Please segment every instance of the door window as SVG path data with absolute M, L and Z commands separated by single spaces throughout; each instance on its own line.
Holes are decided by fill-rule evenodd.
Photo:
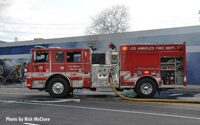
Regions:
M 67 52 L 67 62 L 81 62 L 81 52 Z
M 40 51 L 36 51 L 34 54 L 34 62 L 48 62 L 48 52 Z
M 64 62 L 64 52 L 56 52 L 56 62 Z

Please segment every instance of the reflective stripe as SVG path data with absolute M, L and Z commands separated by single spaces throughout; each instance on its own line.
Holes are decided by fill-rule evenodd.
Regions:
M 27 72 L 27 76 L 32 77 L 47 77 L 54 74 L 59 74 L 70 77 L 83 77 L 84 76 L 89 77 L 90 75 L 91 74 L 86 74 L 74 72 L 50 72 L 52 73 L 48 72 Z
M 48 72 L 49 73 L 44 72 L 46 73 L 40 72 L 31 72 L 33 73 L 29 73 L 29 77 L 31 74 L 31 77 L 47 77 L 51 74 Z
M 120 86 L 120 88 L 134 88 L 134 86 Z
M 82 77 L 83 75 L 83 73 L 79 72 L 66 72 L 65 74 L 68 76 L 73 76 Z M 53 74 L 53 73 L 52 72 L 52 74 Z
M 53 75 L 54 74 L 60 74 L 65 76 L 68 77 L 72 84 L 70 85 L 75 88 L 78 87 L 78 88 L 83 87 L 83 79 L 82 79 L 84 75 L 84 78 L 90 78 L 90 74 L 89 73 L 87 74 L 80 73 L 74 72 L 50 72 L 52 73 L 48 72 L 27 72 L 27 78 L 29 78 L 30 80 L 30 78 L 34 79 L 33 83 L 32 88 L 44 88 L 44 85 L 46 81 L 44 80 L 43 81 L 39 79 L 45 79 L 46 79 Z M 42 84 L 43 82 L 43 86 Z
M 131 76 L 130 72 L 124 76 L 124 80 L 128 80 Z
M 44 88 L 45 86 L 45 80 L 34 80 L 32 83 L 32 88 Z
M 121 71 L 120 74 L 121 77 L 124 77 L 124 81 L 127 82 L 135 82 L 139 80 L 137 79 L 139 79 L 144 76 L 136 76 L 138 77 L 135 76 L 131 77 L 131 73 L 128 71 Z M 161 80 L 161 78 L 159 77 L 155 77 L 149 76 L 153 78 L 157 81 L 158 84 Z
M 120 74 L 121 77 L 124 77 L 124 81 L 129 82 L 133 82 L 134 77 L 131 77 L 131 75 L 130 71 L 121 71 Z
M 83 87 L 83 80 L 72 80 L 72 87 L 76 88 L 77 87 Z
M 90 79 L 90 73 L 86 73 L 88 74 L 84 74 L 84 78 L 89 77 Z
M 155 78 L 158 83 L 162 80 L 161 79 L 160 77 L 155 77 Z M 154 78 L 154 77 L 153 76 L 153 78 Z

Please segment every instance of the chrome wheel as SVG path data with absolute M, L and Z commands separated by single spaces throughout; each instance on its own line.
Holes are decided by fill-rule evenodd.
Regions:
M 152 85 L 149 83 L 143 83 L 141 86 L 141 92 L 146 95 L 148 95 L 152 93 L 153 89 Z
M 64 90 L 64 85 L 62 84 L 63 83 L 57 82 L 53 84 L 52 89 L 55 94 L 61 94 Z

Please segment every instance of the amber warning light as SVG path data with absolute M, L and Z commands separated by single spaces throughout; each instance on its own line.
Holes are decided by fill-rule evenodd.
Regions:
M 127 46 L 123 46 L 122 49 L 124 51 L 128 50 L 128 47 Z

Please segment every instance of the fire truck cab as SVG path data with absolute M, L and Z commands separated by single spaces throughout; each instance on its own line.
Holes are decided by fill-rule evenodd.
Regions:
M 89 48 L 45 48 L 39 47 L 31 49 L 31 57 L 30 61 L 27 65 L 26 82 L 27 80 L 26 86 L 31 89 L 46 90 L 53 97 L 63 97 L 69 94 L 74 89 L 80 89 L 85 88 L 93 90 L 97 88 L 109 88 L 109 74 L 111 74 L 113 79 L 113 83 L 118 90 L 129 89 L 133 89 L 137 93 L 139 97 L 153 97 L 157 91 L 163 88 L 173 88 L 186 86 L 186 47 L 185 43 L 183 44 L 159 44 L 153 45 L 149 44 L 137 45 L 120 45 L 119 51 L 108 51 L 100 53 L 92 53 Z

